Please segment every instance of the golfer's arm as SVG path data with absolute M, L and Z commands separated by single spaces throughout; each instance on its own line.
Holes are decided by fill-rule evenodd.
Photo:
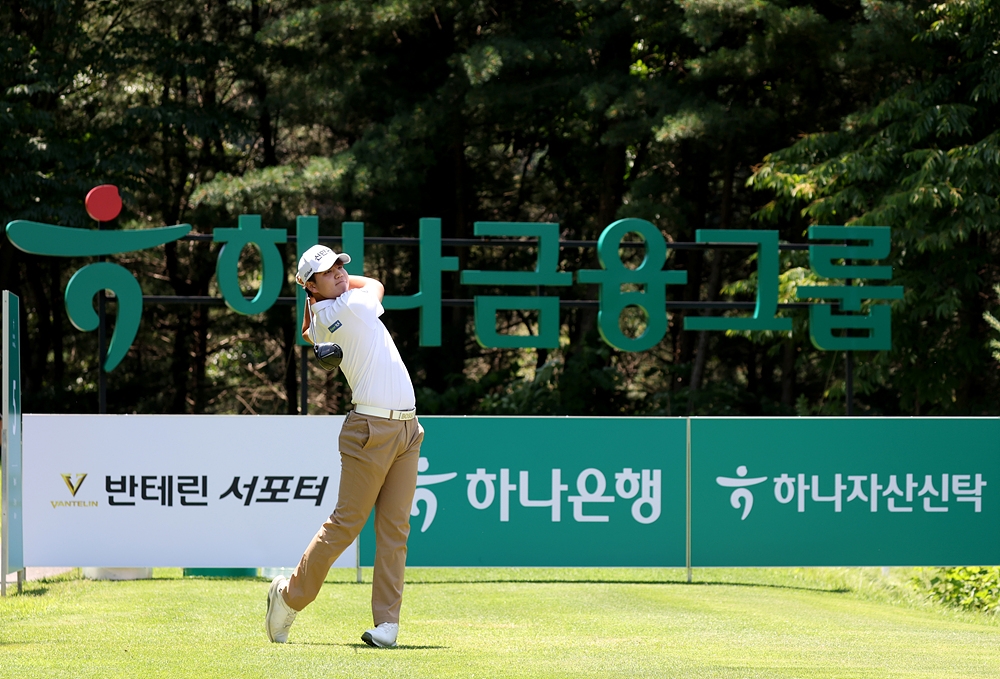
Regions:
M 349 278 L 349 289 L 353 289 L 366 288 L 377 295 L 380 303 L 384 296 L 384 286 L 377 280 L 368 277 L 351 275 Z

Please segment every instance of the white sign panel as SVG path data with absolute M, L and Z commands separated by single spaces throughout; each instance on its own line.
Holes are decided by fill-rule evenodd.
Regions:
M 243 568 L 295 566 L 318 529 L 336 507 L 341 468 L 338 440 L 344 416 L 34 415 L 23 415 L 24 560 L 27 566 Z M 352 545 L 334 565 L 338 567 L 356 567 L 357 551 Z

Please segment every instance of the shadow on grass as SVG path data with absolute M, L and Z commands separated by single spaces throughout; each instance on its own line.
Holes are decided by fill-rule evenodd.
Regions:
M 687 586 L 764 588 L 783 590 L 845 594 L 851 591 L 848 587 L 826 587 L 819 585 L 801 585 L 755 582 L 744 582 L 710 581 L 696 579 L 689 583 L 683 578 L 674 578 L 659 580 L 579 578 L 549 578 L 514 577 L 510 578 L 475 579 L 447 578 L 406 581 L 407 586 L 434 585 L 509 584 L 560 584 L 615 585 Z M 257 576 L 235 577 L 185 576 L 181 578 L 158 578 L 130 581 L 136 583 L 149 583 L 173 580 L 180 582 L 241 582 L 267 584 L 270 580 Z M 359 583 L 353 580 L 336 580 L 324 582 L 323 587 L 371 585 L 370 577 Z M 25 594 L 36 596 L 44 594 L 48 590 L 42 586 L 38 591 L 26 591 Z
M 362 650 L 366 651 L 377 652 L 385 651 L 386 652 L 412 650 L 447 650 L 451 647 L 436 645 L 400 644 L 392 648 L 375 648 L 363 643 L 308 642 L 294 642 L 294 645 L 322 646 L 352 648 L 356 651 Z
M 843 594 L 852 591 L 847 587 L 831 588 L 816 586 L 801 586 L 766 583 L 710 581 L 694 580 L 689 583 L 684 579 L 654 581 L 650 580 L 580 579 L 510 579 L 464 580 L 456 579 L 454 580 L 427 580 L 407 581 L 406 586 L 433 585 L 491 584 L 584 584 L 607 585 L 645 585 L 662 586 L 666 585 L 743 587 L 779 589 Z M 354 583 L 336 583 L 326 582 L 323 587 L 335 584 L 356 584 Z
M 430 585 L 500 584 L 579 584 L 602 585 L 643 585 L 664 586 L 689 585 L 714 587 L 718 586 L 733 587 L 764 588 L 784 590 L 845 594 L 851 591 L 848 587 L 826 587 L 819 585 L 799 585 L 756 582 L 737 582 L 694 580 L 689 583 L 683 578 L 658 580 L 575 578 L 515 578 L 506 579 L 502 578 L 482 579 L 453 579 L 443 578 L 432 580 L 420 580 L 406 581 L 407 586 Z M 231 577 L 185 576 L 178 581 L 249 582 L 268 584 L 270 580 L 259 577 Z M 336 580 L 324 582 L 323 587 L 371 585 L 370 577 L 359 583 L 353 580 Z M 148 580 L 136 582 L 152 582 Z
M 848 587 L 828 588 L 817 586 L 805 586 L 787 585 L 763 583 L 740 582 L 701 581 L 695 580 L 690 583 L 682 582 L 678 584 L 685 584 L 709 586 L 750 587 L 756 587 L 791 590 L 818 592 L 840 594 L 845 594 L 851 591 Z
M 11 591 L 11 585 L 8 585 L 7 597 L 37 597 L 45 595 L 48 591 L 48 587 L 40 586 L 36 583 L 42 581 L 33 581 L 30 586 L 26 585 L 22 592 L 18 593 L 16 587 L 16 583 Z

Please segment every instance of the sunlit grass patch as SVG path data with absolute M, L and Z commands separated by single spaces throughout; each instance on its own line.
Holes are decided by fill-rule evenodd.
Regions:
M 409 569 L 398 649 L 370 650 L 359 638 L 370 622 L 370 569 L 359 586 L 353 570 L 333 570 L 318 600 L 297 617 L 287 645 L 268 644 L 262 629 L 267 584 L 264 579 L 183 578 L 179 569 L 155 569 L 153 580 L 124 582 L 86 581 L 75 571 L 50 580 L 27 583 L 25 594 L 0 601 L 0 677 L 629 677 L 1000 677 L 1000 624 L 989 616 L 953 611 L 925 601 L 906 584 L 911 573 L 902 569 L 885 578 L 877 569 L 696 569 L 690 585 L 682 569 Z

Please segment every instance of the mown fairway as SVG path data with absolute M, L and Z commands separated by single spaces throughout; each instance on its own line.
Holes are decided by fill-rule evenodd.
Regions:
M 261 631 L 267 585 L 263 579 L 225 580 L 181 578 L 178 570 L 157 569 L 154 581 L 92 583 L 71 574 L 52 581 L 28 583 L 25 594 L 0 601 L 0 677 L 380 677 L 732 677 L 875 677 L 1000 677 L 1000 625 L 993 619 L 922 604 L 899 583 L 904 573 L 885 579 L 875 570 L 848 569 L 695 571 L 695 584 L 685 584 L 682 571 L 658 569 L 410 569 L 399 649 L 371 650 L 358 639 L 369 622 L 370 585 L 355 585 L 352 571 L 334 571 L 316 603 L 298 616 L 287 645 L 269 644 Z

